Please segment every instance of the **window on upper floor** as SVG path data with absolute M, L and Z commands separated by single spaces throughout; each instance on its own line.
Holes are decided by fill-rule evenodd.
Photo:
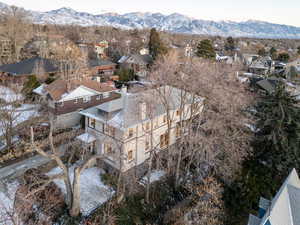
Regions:
M 91 96 L 87 96 L 83 98 L 83 102 L 85 103 L 91 101 Z
M 96 120 L 91 118 L 88 118 L 88 126 L 91 128 L 95 129 L 96 125 Z
M 113 154 L 114 152 L 113 151 L 112 144 L 110 143 L 104 143 L 104 150 L 105 154 Z
M 167 123 L 167 115 L 164 115 L 163 118 L 163 123 Z
M 180 123 L 179 121 L 176 125 L 176 130 L 175 128 L 176 135 L 175 133 L 177 139 L 178 138 L 181 136 L 182 132 L 182 128 Z
M 133 160 L 133 150 L 129 150 L 127 156 L 127 160 L 129 161 Z
M 149 136 L 146 136 L 145 139 L 145 151 L 149 151 L 150 149 L 150 142 L 149 138 L 150 140 Z
M 139 103 L 139 108 L 140 118 L 141 120 L 145 120 L 147 116 L 147 106 L 146 102 L 141 102 L 143 103 Z
M 101 100 L 102 99 L 102 95 L 97 95 L 96 100 Z
M 128 132 L 128 136 L 129 138 L 133 137 L 134 133 L 134 128 L 129 128 Z
M 169 145 L 169 135 L 170 134 L 166 133 L 160 136 L 160 147 L 163 148 Z
M 110 92 L 104 92 L 103 94 L 103 98 L 108 98 L 110 96 Z
M 148 131 L 150 130 L 150 122 L 146 122 L 145 126 L 145 130 Z

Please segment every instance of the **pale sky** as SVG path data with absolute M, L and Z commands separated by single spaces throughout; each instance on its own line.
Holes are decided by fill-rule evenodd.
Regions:
M 220 20 L 244 21 L 249 19 L 260 20 L 282 24 L 292 25 L 300 27 L 300 0 L 224 0 L 104 0 L 23 0 L 0 0 L 1 2 L 22 7 L 26 9 L 41 11 L 47 11 L 57 9 L 63 7 L 69 7 L 82 12 L 87 12 L 95 14 L 99 14 L 105 12 L 115 12 L 119 13 L 136 12 L 160 12 L 164 14 L 170 14 L 176 12 L 199 19 Z

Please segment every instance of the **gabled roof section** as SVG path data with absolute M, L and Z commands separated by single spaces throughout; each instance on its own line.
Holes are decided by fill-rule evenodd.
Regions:
M 46 87 L 45 88 L 46 92 L 50 95 L 53 100 L 57 101 L 61 100 L 62 97 L 65 96 L 81 86 L 90 89 L 99 93 L 110 92 L 115 90 L 117 89 L 106 84 L 99 83 L 99 82 L 87 79 L 81 80 L 77 80 L 67 81 L 59 79 L 55 81 Z
M 35 57 L 21 61 L 17 63 L 9 64 L 7 64 L 0 66 L 0 71 L 3 72 L 9 73 L 13 75 L 28 75 L 37 74 L 39 71 L 42 72 L 48 73 L 53 72 L 57 72 L 59 69 L 54 60 L 47 59 L 38 57 Z
M 145 65 L 151 64 L 153 63 L 153 59 L 151 55 L 147 54 L 143 55 L 137 54 L 132 54 L 134 55 L 127 56 L 123 56 L 119 61 L 119 63 L 132 63 L 136 64 Z
M 300 224 L 300 181 L 297 173 L 294 168 L 276 195 L 272 200 L 271 205 L 268 211 L 262 220 L 263 225 L 269 219 L 272 225 L 296 225 Z

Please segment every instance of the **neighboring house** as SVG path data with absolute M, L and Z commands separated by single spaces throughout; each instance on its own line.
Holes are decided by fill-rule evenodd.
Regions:
M 249 72 L 252 73 L 262 75 L 266 75 L 273 72 L 274 70 L 274 64 L 271 58 L 269 57 L 261 57 L 253 61 L 252 62 L 249 66 Z
M 242 59 L 243 63 L 247 66 L 251 65 L 252 62 L 259 58 L 259 55 L 253 54 L 242 54 Z
M 146 78 L 147 77 L 150 65 L 153 63 L 153 59 L 151 55 L 146 55 L 148 54 L 143 55 L 137 54 L 133 54 L 135 55 L 125 56 L 121 57 L 121 59 L 117 62 L 119 63 L 121 67 L 131 69 L 135 72 L 136 75 L 142 78 Z
M 23 84 L 27 77 L 27 76 L 32 75 L 41 75 L 54 74 L 58 72 L 59 71 L 58 67 L 54 61 L 52 60 L 47 59 L 38 57 L 35 57 L 21 61 L 17 63 L 9 64 L 7 64 L 0 66 L 0 82 L 4 82 L 3 83 L 7 82 Z
M 259 203 L 259 215 L 255 216 L 250 214 L 249 218 L 248 225 L 300 225 L 300 181 L 297 173 L 294 168 L 273 199 L 271 201 L 261 197 Z
M 163 86 L 158 88 L 136 93 L 129 93 L 123 88 L 121 92 L 122 97 L 80 112 L 81 115 L 85 116 L 86 129 L 85 133 L 77 138 L 91 151 L 96 154 L 103 154 L 105 168 L 109 170 L 120 170 L 124 172 L 136 166 L 143 167 L 143 163 L 150 157 L 151 150 L 162 150 L 175 143 L 178 138 L 185 132 L 181 130 L 182 126 L 179 126 L 179 122 L 183 123 L 202 112 L 204 99 L 186 92 L 185 93 L 185 101 L 181 98 L 183 90 L 168 86 Z M 167 117 L 167 111 L 158 93 L 160 92 L 168 93 L 169 117 Z M 171 121 L 170 129 L 168 129 L 168 121 Z M 180 104 L 184 101 L 187 104 Z
M 93 79 L 99 81 L 99 82 L 103 80 L 111 80 L 111 79 L 113 76 L 116 69 L 116 64 L 108 60 L 100 59 L 96 58 L 98 59 L 90 60 L 89 61 L 88 65 L 90 69 L 90 74 L 92 78 Z
M 61 127 L 63 128 L 72 127 L 80 124 L 81 115 L 77 112 L 88 108 L 120 97 L 121 96 L 113 91 L 117 90 L 113 87 L 100 83 L 96 81 L 86 79 L 82 80 L 73 80 L 68 82 L 64 80 L 59 79 L 48 85 L 43 84 L 43 85 L 34 90 L 34 92 L 42 97 L 42 98 L 47 104 L 49 112 L 53 114 L 56 119 L 55 123 L 56 127 Z

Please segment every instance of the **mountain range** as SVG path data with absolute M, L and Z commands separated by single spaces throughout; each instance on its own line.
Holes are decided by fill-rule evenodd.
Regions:
M 300 27 L 276 24 L 262 21 L 250 20 L 244 22 L 224 21 L 215 21 L 194 19 L 177 13 L 166 15 L 159 13 L 144 13 L 136 12 L 123 14 L 111 13 L 107 13 L 96 15 L 84 12 L 79 12 L 66 7 L 46 12 L 28 11 L 30 14 L 34 23 L 39 24 L 79 25 L 84 26 L 111 26 L 126 29 L 133 29 L 154 28 L 161 30 L 177 33 L 193 34 L 212 35 L 242 37 L 271 38 L 279 38 L 300 39 Z M 5 3 L 0 3 L 0 10 L 9 7 Z

